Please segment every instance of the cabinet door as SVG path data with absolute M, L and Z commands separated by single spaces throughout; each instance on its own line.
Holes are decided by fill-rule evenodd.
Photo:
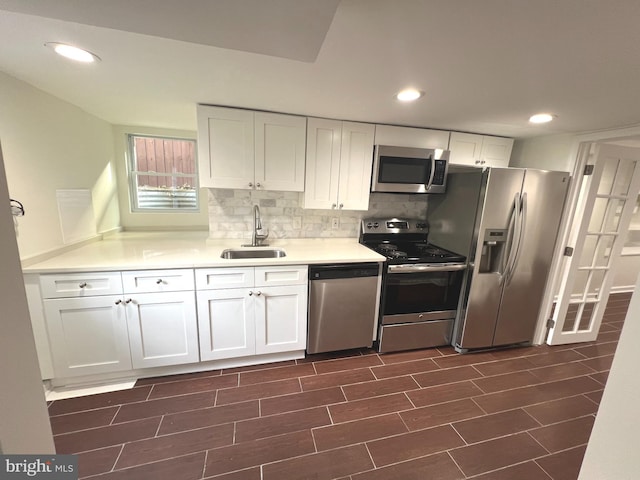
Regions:
M 254 182 L 254 115 L 253 111 L 199 105 L 197 109 L 198 119 L 198 153 L 200 186 L 216 188 L 252 189 Z
M 165 292 L 159 293 L 136 294 L 130 298 L 125 297 L 127 320 L 131 350 L 133 368 L 143 368 L 199 362 L 197 323 L 194 292 Z
M 384 125 L 375 125 L 375 145 L 382 145 L 401 146 L 405 147 L 418 148 L 448 149 L 450 137 L 450 132 L 443 130 L 435 130 L 407 127 Z
M 232 289 L 210 290 L 197 292 L 197 304 L 200 352 L 201 361 L 222 359 L 255 355 L 255 306 L 254 297 L 249 295 L 250 289 Z
M 121 296 L 108 295 L 82 298 L 49 299 L 43 301 L 54 366 L 55 376 L 61 378 L 121 371 L 132 368 L 125 311 Z
M 258 189 L 285 191 L 304 191 L 305 170 L 306 118 L 298 116 L 256 112 L 255 117 L 255 184 Z
M 337 208 L 337 204 L 342 134 L 342 122 L 335 120 L 330 120 L 314 118 L 309 118 L 307 125 L 307 146 L 304 200 L 304 208 L 327 209 Z
M 261 354 L 302 350 L 306 349 L 307 325 L 307 285 L 295 285 L 293 286 L 267 287 L 256 289 L 258 294 L 254 295 L 256 306 L 256 354 Z
M 371 124 L 364 124 L 348 122 L 343 122 L 338 195 L 338 208 L 349 210 L 368 210 L 373 160 L 373 143 L 375 126 Z
M 483 165 L 495 167 L 508 167 L 514 140 L 509 138 L 500 137 L 484 136 L 480 157 Z
M 483 135 L 470 134 L 458 132 L 451 132 L 449 148 L 450 152 L 450 163 L 455 164 L 476 166 L 480 166 L 481 158 L 481 152 L 483 139 Z

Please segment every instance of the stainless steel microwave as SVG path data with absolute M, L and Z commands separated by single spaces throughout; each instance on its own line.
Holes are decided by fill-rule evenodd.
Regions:
M 449 155 L 449 150 L 415 148 L 392 146 L 376 145 L 374 151 L 374 161 L 371 190 L 373 192 L 408 193 L 445 193 Z

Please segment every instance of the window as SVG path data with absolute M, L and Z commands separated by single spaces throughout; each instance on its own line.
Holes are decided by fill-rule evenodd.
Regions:
M 130 191 L 132 211 L 198 211 L 196 145 L 196 140 L 133 135 L 129 135 L 129 151 Z

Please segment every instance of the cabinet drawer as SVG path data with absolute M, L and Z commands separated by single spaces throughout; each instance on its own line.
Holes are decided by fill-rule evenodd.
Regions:
M 296 266 L 259 267 L 255 267 L 255 286 L 268 286 L 289 285 L 306 284 L 308 281 L 308 266 Z
M 194 278 L 192 269 L 169 269 L 167 270 L 158 270 L 128 271 L 122 272 L 122 278 L 123 288 L 125 293 L 151 293 L 168 291 L 186 291 L 194 289 Z
M 254 286 L 254 267 L 246 267 L 242 268 L 223 268 L 195 269 L 196 290 L 218 289 L 222 289 L 244 287 L 250 287 Z
M 94 273 L 62 274 L 40 275 L 40 284 L 43 298 L 54 298 L 77 297 L 120 294 L 123 293 L 121 276 L 120 272 L 98 272 Z

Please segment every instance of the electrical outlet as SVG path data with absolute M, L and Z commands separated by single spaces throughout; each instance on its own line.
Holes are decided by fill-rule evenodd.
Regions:
M 333 229 L 338 229 L 339 227 L 339 218 L 337 217 L 333 217 L 331 222 L 332 228 Z

